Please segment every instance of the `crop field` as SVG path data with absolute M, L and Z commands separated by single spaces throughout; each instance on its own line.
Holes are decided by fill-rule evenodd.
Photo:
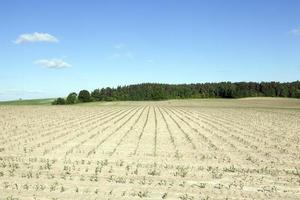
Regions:
M 179 100 L 155 102 L 118 102 L 81 104 L 73 106 L 23 105 L 0 105 L 0 199 L 24 199 L 28 200 L 43 199 L 57 200 L 62 199 L 176 199 L 180 200 L 221 199 L 300 199 L 300 99 L 249 98 L 232 100 Z

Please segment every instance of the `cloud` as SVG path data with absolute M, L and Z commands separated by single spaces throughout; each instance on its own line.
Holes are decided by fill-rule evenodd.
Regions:
M 300 36 L 300 28 L 295 28 L 297 29 L 293 29 L 289 31 L 289 33 L 297 36 Z
M 134 59 L 134 54 L 132 52 L 128 51 L 129 52 L 121 53 L 115 53 L 110 56 L 109 59 Z
M 28 34 L 23 34 L 18 37 L 17 40 L 14 41 L 14 43 L 19 44 L 30 42 L 58 42 L 59 40 L 54 36 L 47 33 L 42 33 L 34 32 L 36 33 Z
M 42 66 L 48 68 L 57 69 L 68 68 L 72 66 L 70 64 L 66 62 L 61 59 L 57 59 L 56 58 L 52 59 L 41 59 L 34 62 L 34 64 Z
M 124 47 L 126 45 L 122 43 L 120 43 L 115 45 L 114 46 L 115 49 L 120 49 Z
M 114 45 L 115 50 L 116 49 L 114 53 L 110 56 L 109 55 L 109 59 L 134 59 L 134 55 L 129 49 L 125 48 L 124 49 L 125 45 L 124 43 L 121 43 Z

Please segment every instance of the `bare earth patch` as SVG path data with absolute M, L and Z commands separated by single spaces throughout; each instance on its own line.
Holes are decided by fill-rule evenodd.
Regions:
M 157 102 L 121 102 L 99 103 L 71 106 L 0 106 L 0 199 L 108 199 L 177 199 L 181 200 L 208 199 L 300 199 L 300 100 L 291 99 L 256 98 L 228 100 L 224 99 L 202 100 L 177 100 Z

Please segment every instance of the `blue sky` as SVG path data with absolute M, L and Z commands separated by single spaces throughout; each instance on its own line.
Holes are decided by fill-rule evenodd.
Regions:
M 162 0 L 139 0 L 135 1 L 125 0 L 97 0 L 78 1 L 64 0 L 47 0 L 43 1 L 35 0 L 1 0 L 0 8 L 0 100 L 24 98 L 37 98 L 65 96 L 70 92 L 85 89 L 91 90 L 97 88 L 145 82 L 178 83 L 233 81 L 292 81 L 300 79 L 300 0 L 225 0 L 190 0 L 184 1 Z

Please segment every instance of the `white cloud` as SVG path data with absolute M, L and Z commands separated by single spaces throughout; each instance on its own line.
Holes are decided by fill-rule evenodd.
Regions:
M 113 46 L 116 50 L 115 51 L 112 55 L 107 58 L 111 59 L 134 59 L 135 57 L 134 55 L 129 49 L 125 48 L 124 49 L 125 45 L 124 43 L 121 43 L 117 44 Z
M 43 59 L 35 61 L 34 64 L 35 64 L 48 68 L 59 69 L 71 67 L 71 65 L 70 64 L 66 62 L 61 59 L 57 59 L 53 58 L 55 59 Z
M 30 42 L 58 42 L 58 39 L 54 36 L 47 33 L 42 33 L 34 32 L 36 33 L 28 34 L 23 34 L 18 37 L 17 40 L 13 41 L 17 44 L 20 44 Z
M 300 28 L 295 28 L 297 29 L 293 29 L 289 31 L 289 33 L 295 35 L 300 36 Z
M 114 46 L 115 49 L 120 49 L 124 47 L 125 45 L 123 43 L 120 43 L 115 45 Z
M 134 59 L 134 54 L 132 52 L 128 51 L 129 52 L 121 53 L 115 53 L 110 56 L 109 59 Z

